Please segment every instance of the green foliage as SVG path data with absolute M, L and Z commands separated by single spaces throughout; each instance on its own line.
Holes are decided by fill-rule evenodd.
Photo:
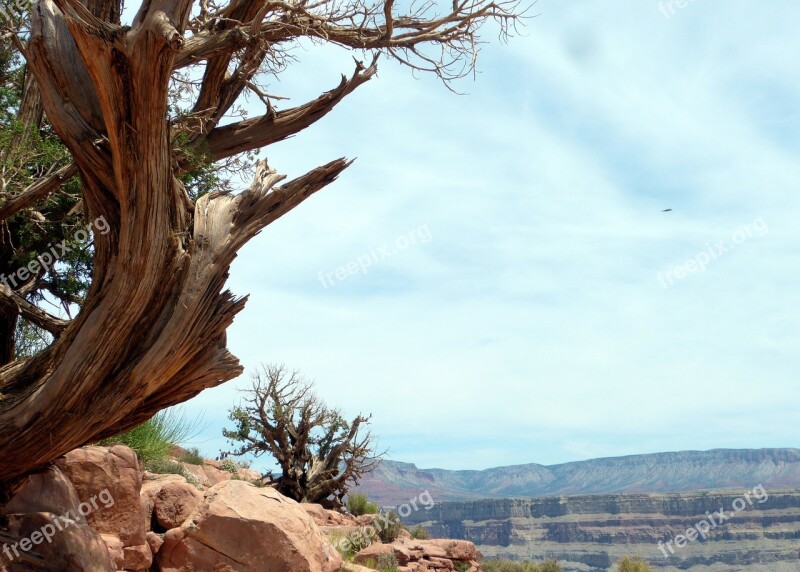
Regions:
M 355 516 L 359 516 L 367 514 L 377 514 L 379 509 L 378 505 L 369 501 L 368 500 L 365 494 L 359 493 L 356 493 L 348 495 L 347 508 L 350 513 Z
M 381 541 L 385 543 L 390 543 L 397 539 L 402 529 L 403 531 L 403 526 L 397 513 L 391 510 L 386 517 L 385 521 L 381 521 L 378 530 L 378 535 Z
M 144 463 L 145 470 L 157 474 L 173 474 L 182 476 L 191 484 L 198 486 L 199 484 L 199 479 L 187 470 L 183 464 L 169 459 L 154 459 Z
M 338 531 L 332 531 L 328 537 L 328 543 L 337 550 L 345 562 L 350 562 L 355 554 L 352 545 L 349 541 L 347 535 Z
M 645 560 L 638 556 L 631 557 L 627 556 L 617 562 L 617 572 L 656 572 L 656 570 L 649 566 Z
M 188 194 L 194 201 L 214 190 L 224 190 L 227 184 L 220 175 L 220 169 L 212 163 L 208 163 L 207 154 L 193 147 L 186 133 L 177 133 L 172 140 L 173 149 L 178 157 L 184 162 L 186 171 L 178 177 L 183 184 Z
M 81 209 L 76 209 L 80 196 L 80 181 L 76 176 L 63 184 L 59 191 L 8 218 L 3 225 L 3 238 L 0 242 L 0 274 L 6 277 L 12 289 L 18 290 L 24 285 L 27 299 L 36 304 L 55 301 L 67 314 L 82 303 L 90 284 L 93 255 L 91 242 L 81 243 L 74 238 L 77 231 L 86 228 L 87 223 Z M 4 173 L 0 188 L 0 203 L 19 194 L 52 170 L 68 163 L 70 154 L 46 120 L 39 124 L 25 125 L 19 118 L 26 75 L 25 61 L 7 35 L 0 39 L 0 172 Z M 16 352 L 19 357 L 31 357 L 52 343 L 51 337 L 28 322 L 20 318 L 14 337 Z M 59 252 L 58 262 L 21 281 L 16 272 L 54 248 Z M 11 28 L 23 26 L 28 10 L 26 4 L 4 2 L 4 9 L 11 12 Z M 58 245 L 62 244 L 69 250 L 63 253 Z
M 430 534 L 428 530 L 423 527 L 418 525 L 410 531 L 412 538 L 420 540 L 426 540 L 430 539 Z
M 235 475 L 239 473 L 239 466 L 236 462 L 231 459 L 223 459 L 221 463 L 221 469 Z
M 15 344 L 17 356 L 21 358 L 30 357 L 37 354 L 49 345 L 53 339 L 50 333 L 36 326 L 25 320 L 20 320 L 15 333 Z
M 457 561 L 453 563 L 457 572 L 466 572 L 471 568 L 471 564 L 469 562 L 461 561 Z
M 483 572 L 563 572 L 561 567 L 556 560 L 549 560 L 542 562 L 520 561 L 516 561 L 501 559 L 484 560 L 481 564 Z
M 375 559 L 370 559 L 365 562 L 366 566 L 380 572 L 397 572 L 398 563 L 395 554 L 391 553 L 392 554 L 381 554 Z
M 362 539 L 363 528 L 351 533 L 333 532 L 329 537 L 329 542 L 340 554 L 345 562 L 353 562 L 354 558 L 361 550 L 377 541 L 377 537 Z
M 368 527 L 360 527 L 346 534 L 341 532 L 334 532 L 329 538 L 330 544 L 335 547 L 345 561 L 352 562 L 356 554 L 365 548 L 379 542 L 380 540 L 374 527 L 370 526 Z
M 190 464 L 197 465 L 201 465 L 201 466 L 205 464 L 205 458 L 201 454 L 197 447 L 193 447 L 188 450 L 180 456 L 180 462 Z
M 174 409 L 168 409 L 160 412 L 143 424 L 127 432 L 112 438 L 104 440 L 101 444 L 106 445 L 120 443 L 128 446 L 134 450 L 147 468 L 155 462 L 165 462 L 173 445 L 179 444 L 195 436 L 199 430 L 199 421 L 188 420 L 181 411 Z

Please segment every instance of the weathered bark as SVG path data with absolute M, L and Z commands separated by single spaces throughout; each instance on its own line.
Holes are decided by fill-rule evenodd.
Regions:
M 463 0 L 447 16 L 425 19 L 428 4 L 404 17 L 394 17 L 391 0 L 384 3 L 268 2 L 261 0 L 235 0 L 219 10 L 204 2 L 189 26 L 192 0 L 144 0 L 130 27 L 119 25 L 119 0 L 38 0 L 32 11 L 28 45 L 19 45 L 40 94 L 40 106 L 25 110 L 33 116 L 45 114 L 75 162 L 0 206 L 0 220 L 43 199 L 76 169 L 81 178 L 83 207 L 90 221 L 103 220 L 110 232 L 95 234 L 92 285 L 77 317 L 69 324 L 29 306 L 17 293 L 0 290 L 0 306 L 48 329 L 57 339 L 36 357 L 11 362 L 0 369 L 0 484 L 77 447 L 138 425 L 162 409 L 239 375 L 242 367 L 226 348 L 225 331 L 246 302 L 223 289 L 236 252 L 260 230 L 336 179 L 349 163 L 340 158 L 286 184 L 263 162 L 259 164 L 252 187 L 237 196 L 213 191 L 194 204 L 177 178 L 191 167 L 185 153 L 171 146 L 175 133 L 189 133 L 189 142 L 211 162 L 288 138 L 321 119 L 346 96 L 376 74 L 376 57 L 368 68 L 358 62 L 355 73 L 333 90 L 308 103 L 282 111 L 273 110 L 269 97 L 253 84 L 256 73 L 285 56 L 282 45 L 303 36 L 352 48 L 380 51 L 419 70 L 428 69 L 448 82 L 472 67 L 479 23 L 492 17 L 504 24 L 515 17 L 490 0 Z M 205 60 L 206 64 L 197 101 L 190 118 L 198 127 L 167 120 L 168 82 L 176 69 Z M 255 92 L 267 105 L 266 115 L 224 126 L 218 125 L 245 88 Z M 427 43 L 440 47 L 443 55 L 435 59 L 415 47 Z M 315 473 L 335 473 L 337 468 L 329 460 L 313 466 Z
M 19 316 L 17 308 L 13 305 L 4 301 L 0 301 L 0 365 L 4 365 L 14 360 L 15 354 L 15 337 L 16 327 Z
M 185 26 L 190 2 L 152 1 L 137 15 L 137 24 L 129 31 L 96 19 L 78 2 L 42 0 L 35 12 L 28 60 L 42 90 L 42 99 L 50 121 L 74 156 L 84 183 L 84 196 L 90 221 L 102 216 L 111 223 L 112 232 L 95 236 L 95 271 L 92 287 L 80 314 L 48 350 L 33 358 L 0 369 L 0 480 L 8 479 L 84 443 L 137 425 L 161 409 L 238 375 L 242 368 L 225 347 L 225 331 L 245 302 L 223 290 L 229 267 L 238 249 L 262 228 L 335 179 L 348 163 L 340 159 L 280 187 L 281 178 L 261 163 L 252 188 L 238 196 L 211 193 L 193 206 L 172 171 L 167 112 L 167 83 L 182 36 L 174 24 Z

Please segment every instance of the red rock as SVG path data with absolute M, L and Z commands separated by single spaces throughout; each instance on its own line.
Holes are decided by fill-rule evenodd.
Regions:
M 164 543 L 164 539 L 163 536 L 149 530 L 146 535 L 146 539 L 147 543 L 150 548 L 152 554 L 156 555 Z
M 199 481 L 199 483 L 205 487 L 209 487 L 224 481 L 231 480 L 233 476 L 231 473 L 221 470 L 209 465 L 201 466 L 200 465 L 184 464 L 184 468 Z
M 381 556 L 394 554 L 394 549 L 391 545 L 385 544 L 377 543 L 369 546 L 363 549 L 356 554 L 354 558 L 354 561 L 359 564 L 363 564 L 377 561 Z
M 101 534 L 101 537 L 108 549 L 112 560 L 116 568 L 120 570 L 124 567 L 124 546 L 121 540 L 117 537 L 113 535 Z
M 430 557 L 426 557 L 429 567 L 435 570 L 445 570 L 450 571 L 455 570 L 454 562 L 450 559 L 432 556 Z
M 477 550 L 473 542 L 462 540 L 443 540 L 437 539 L 433 540 L 423 541 L 423 544 L 429 546 L 433 545 L 439 547 L 445 552 L 446 558 L 465 561 L 476 560 L 478 556 Z
M 62 471 L 54 465 L 45 469 L 31 473 L 15 483 L 9 499 L 0 508 L 0 515 L 5 517 L 7 534 L 31 543 L 27 548 L 43 559 L 47 570 L 105 572 L 116 569 L 107 546 L 98 533 L 89 527 L 79 513 L 80 501 L 75 488 Z M 14 559 L 5 565 L 8 572 L 37 569 L 22 562 L 23 555 L 15 555 L 13 549 L 14 543 L 8 543 L 9 550 Z
M 184 482 L 169 481 L 165 483 L 157 493 L 154 504 L 154 515 L 157 522 L 164 530 L 180 527 L 187 518 L 203 500 L 203 494 L 193 486 Z
M 140 494 L 140 500 L 143 523 L 146 531 L 152 530 L 153 510 L 159 491 L 169 482 L 187 483 L 186 479 L 182 476 L 178 475 L 164 474 L 154 474 L 145 472 L 142 486 Z
M 318 504 L 310 503 L 301 503 L 300 505 L 314 520 L 318 526 L 338 526 L 347 524 L 349 519 L 337 511 L 325 509 L 325 508 Z
M 263 572 L 337 572 L 343 564 L 340 555 L 328 545 L 312 518 L 295 502 L 284 497 L 271 488 L 258 488 L 244 481 L 230 480 L 215 485 L 207 491 L 203 501 L 181 527 L 167 532 L 157 559 L 162 572 L 177 572 L 181 570 L 226 570 L 230 572 L 258 571 Z
M 29 474 L 15 484 L 13 492 L 9 501 L 0 506 L 0 515 L 19 513 L 49 512 L 62 515 L 68 512 L 74 517 L 79 515 L 78 510 L 79 501 L 77 493 L 73 485 L 60 469 L 52 465 L 45 469 Z
M 76 490 L 79 498 L 83 503 L 89 503 L 93 500 L 98 506 L 86 515 L 87 522 L 95 530 L 101 533 L 115 535 L 128 547 L 145 544 L 145 529 L 141 518 L 140 491 L 142 484 L 142 476 L 135 452 L 126 446 L 116 445 L 110 448 L 102 447 L 86 447 L 72 451 L 58 460 L 57 464 L 72 483 Z M 110 502 L 103 501 L 110 498 Z
M 144 544 L 137 546 L 128 546 L 123 549 L 124 555 L 124 566 L 125 570 L 138 571 L 149 570 L 152 564 L 152 553 L 148 544 Z
M 355 522 L 360 526 L 367 526 L 371 525 L 379 518 L 378 515 L 368 514 L 366 515 L 362 515 L 354 518 Z
M 112 572 L 117 570 L 105 543 L 99 534 L 88 526 L 81 523 L 74 523 L 51 535 L 49 543 L 45 537 L 31 547 L 31 551 L 36 553 L 43 561 L 44 566 L 31 566 L 16 559 L 4 565 L 8 572 L 27 572 L 31 570 L 50 570 L 62 572 Z M 13 514 L 7 516 L 7 533 L 14 537 L 22 539 L 35 539 L 35 534 L 41 535 L 46 526 L 51 525 L 57 517 L 55 513 L 39 512 L 26 514 Z

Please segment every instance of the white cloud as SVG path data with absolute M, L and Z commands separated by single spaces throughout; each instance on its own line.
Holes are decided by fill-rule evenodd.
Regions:
M 477 83 L 463 84 L 470 96 L 453 96 L 430 78 L 416 80 L 386 61 L 379 74 L 315 127 L 268 152 L 272 166 L 294 175 L 340 155 L 360 157 L 341 180 L 265 231 L 243 251 L 232 272 L 232 289 L 253 296 L 230 332 L 229 345 L 248 367 L 263 361 L 285 362 L 314 378 L 324 399 L 350 413 L 373 411 L 376 433 L 405 460 L 456 469 L 526 462 L 560 462 L 582 457 L 686 448 L 782 446 L 797 442 L 795 353 L 798 348 L 798 197 L 797 140 L 786 134 L 799 127 L 797 113 L 779 113 L 786 99 L 796 101 L 800 85 L 792 57 L 799 47 L 787 4 L 745 9 L 741 1 L 719 6 L 699 1 L 667 20 L 654 2 L 539 2 L 526 37 L 486 47 Z M 345 53 L 314 49 L 300 55 L 305 63 L 272 90 L 305 99 L 331 87 L 353 65 Z M 326 290 L 316 277 L 424 223 L 434 237 Z M 656 277 L 760 216 L 770 233 L 747 241 L 709 266 L 664 290 Z M 209 436 L 216 432 L 241 380 L 198 397 L 189 407 L 211 410 Z

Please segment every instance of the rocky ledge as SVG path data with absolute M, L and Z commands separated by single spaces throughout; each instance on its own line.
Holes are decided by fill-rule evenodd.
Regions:
M 143 472 L 134 451 L 124 446 L 107 447 L 88 447 L 72 451 L 53 465 L 20 480 L 0 506 L 0 572 L 43 570 L 66 572 L 162 571 L 267 572 L 365 572 L 385 554 L 398 562 L 398 572 L 466 570 L 480 572 L 479 555 L 473 543 L 464 541 L 414 540 L 404 531 L 392 544 L 370 543 L 354 555 L 353 563 L 344 563 L 339 551 L 332 545 L 345 535 L 379 527 L 380 515 L 353 517 L 315 505 L 299 504 L 270 488 L 252 483 L 254 473 L 231 474 L 209 460 L 202 466 L 185 466 L 190 482 L 184 476 Z

